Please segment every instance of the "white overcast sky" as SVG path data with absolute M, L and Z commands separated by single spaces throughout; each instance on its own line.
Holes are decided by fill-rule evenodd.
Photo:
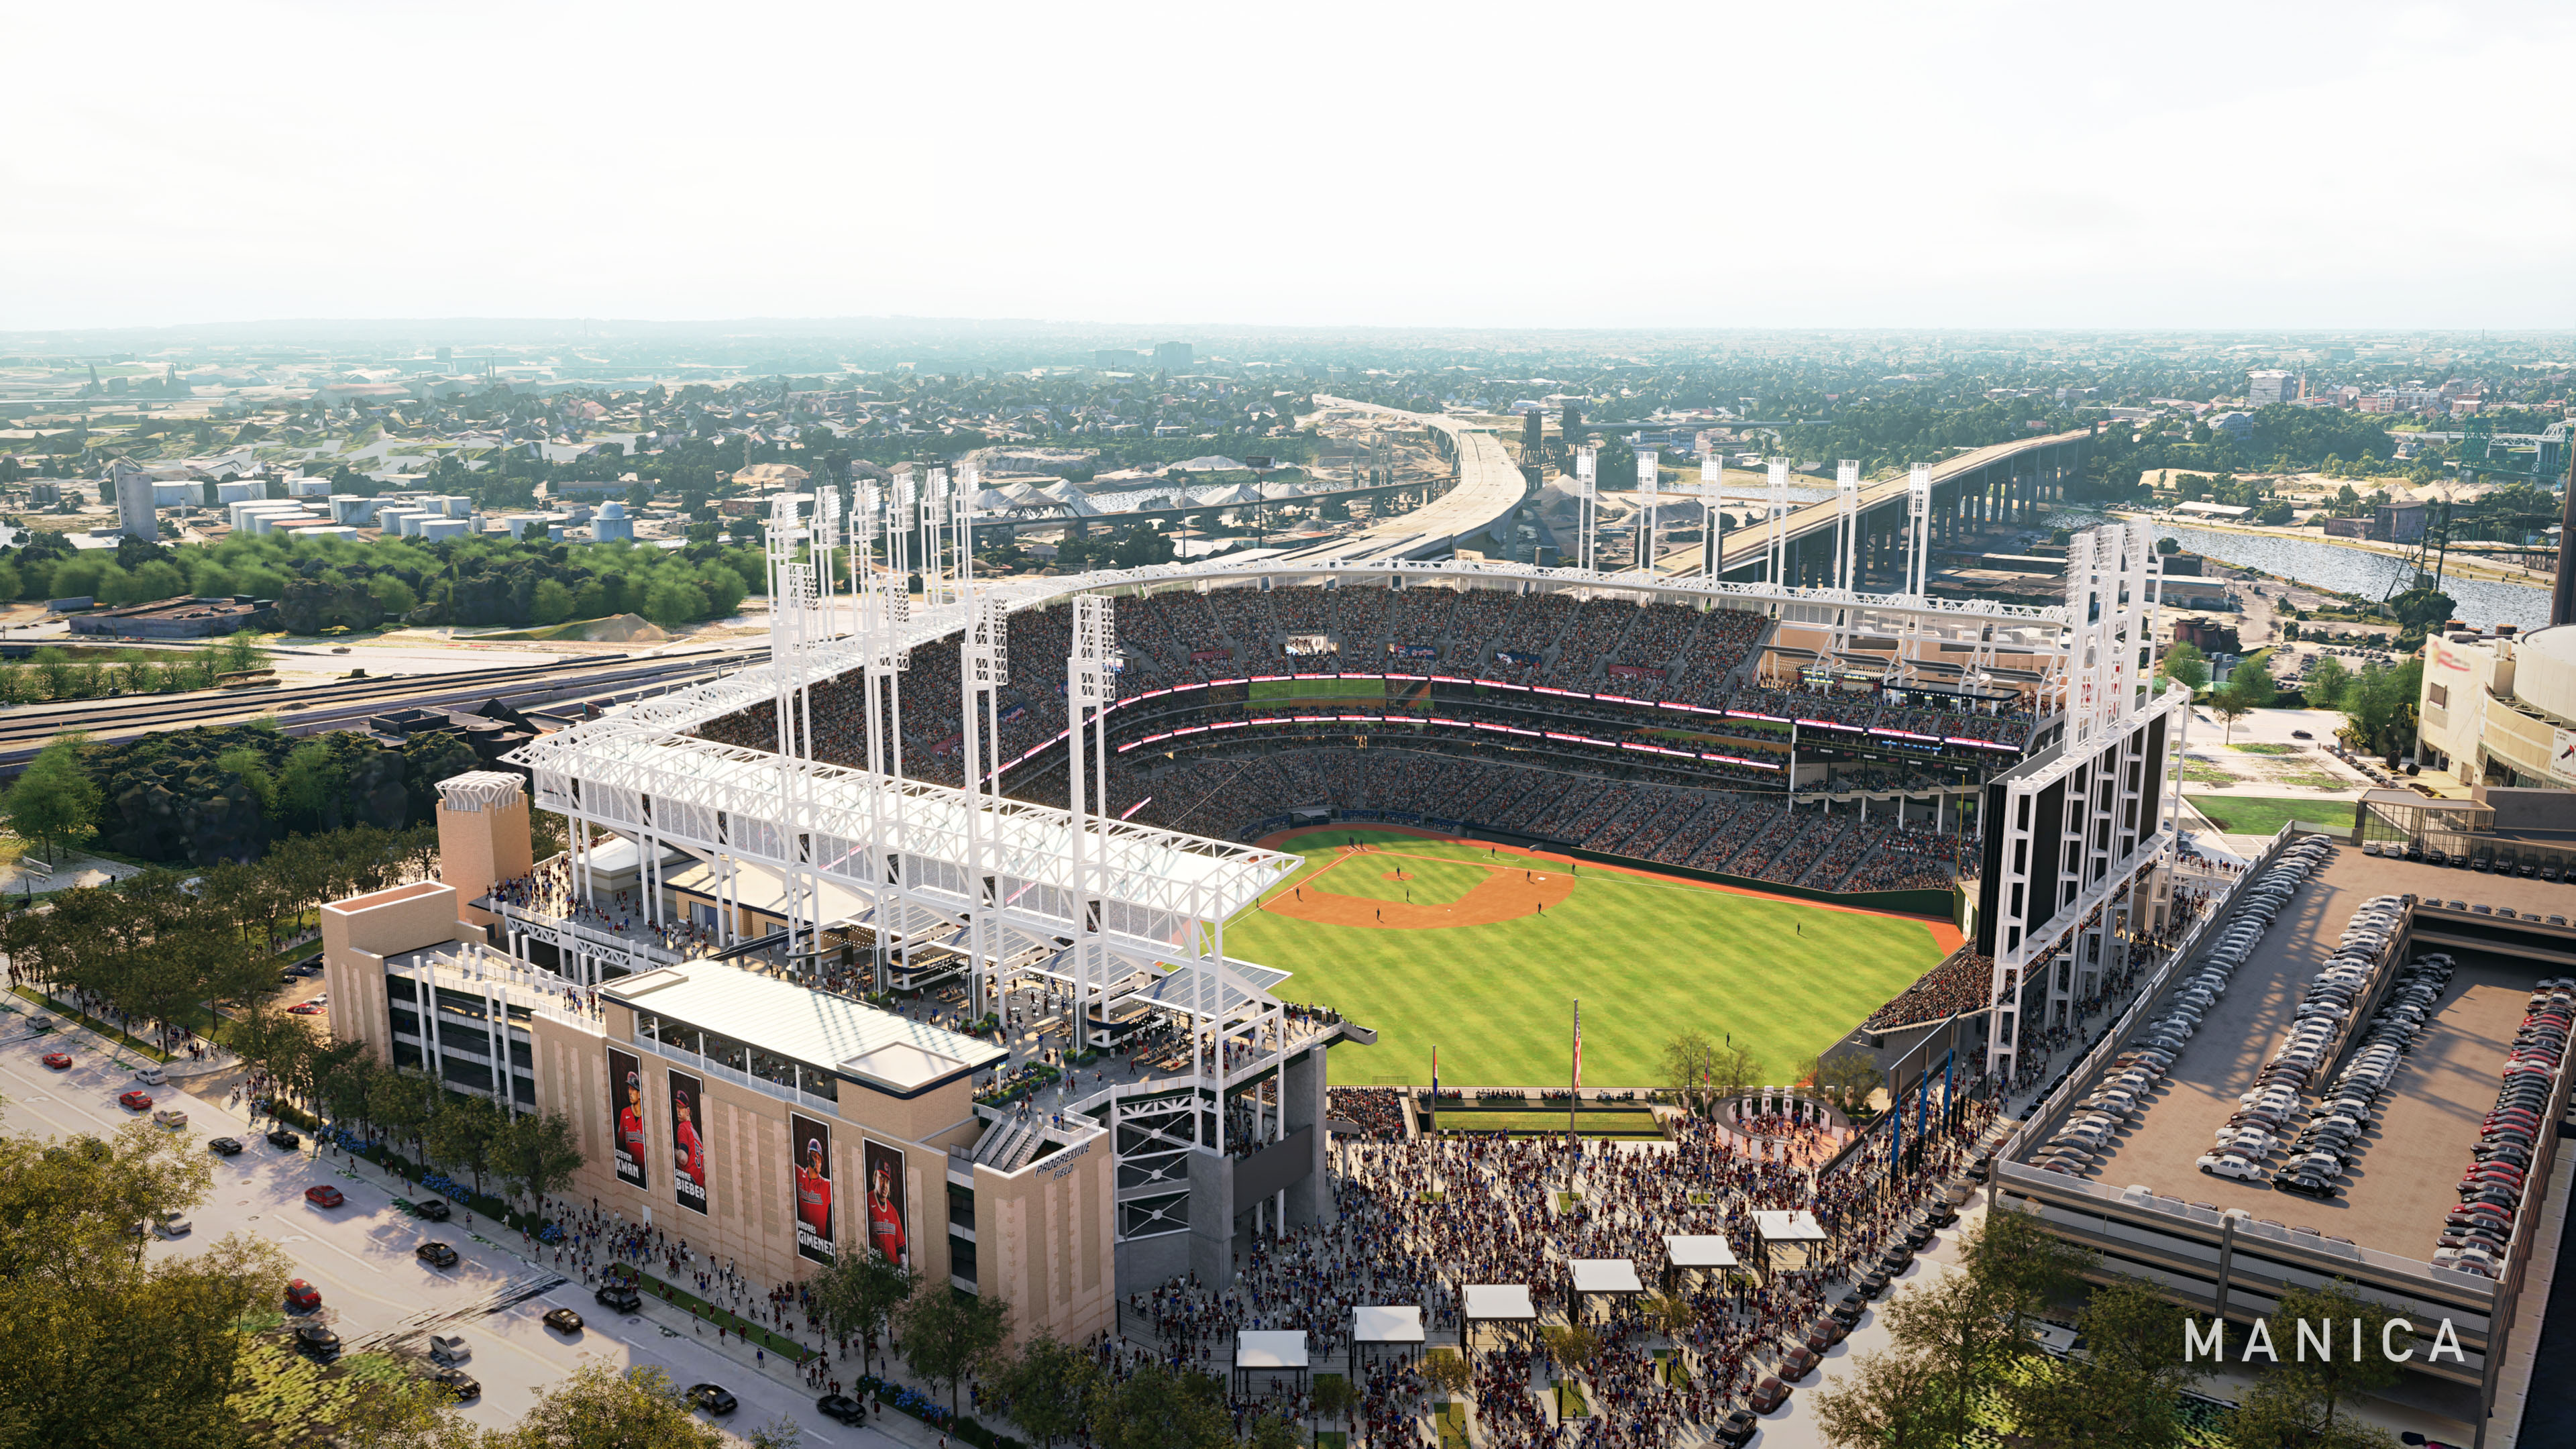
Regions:
M 1898 5 L 1132 5 L 122 3 L 9 7 L 0 145 L 0 330 L 295 318 L 932 316 L 1295 326 L 2565 328 L 2576 319 L 2576 5 L 1921 3 Z

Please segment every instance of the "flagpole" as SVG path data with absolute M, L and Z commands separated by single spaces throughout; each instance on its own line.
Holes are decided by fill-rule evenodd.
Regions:
M 1574 1000 L 1574 1025 L 1571 1091 L 1569 1101 L 1569 1148 L 1579 1146 L 1575 1116 L 1579 1106 L 1579 1098 L 1581 1071 L 1581 1034 L 1579 997 Z

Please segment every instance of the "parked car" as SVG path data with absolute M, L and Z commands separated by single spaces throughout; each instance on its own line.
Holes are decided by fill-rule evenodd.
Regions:
M 243 1149 L 243 1144 L 237 1139 L 227 1136 L 212 1138 L 207 1144 L 208 1150 L 218 1156 L 228 1157 L 239 1154 Z
M 308 1015 L 325 1014 L 327 1008 L 317 1000 L 299 1003 L 287 1008 L 288 1014 Z
M 161 1213 L 154 1225 L 154 1231 L 164 1238 L 174 1238 L 187 1235 L 192 1231 L 192 1222 L 176 1210 Z
M 1780 1377 L 1785 1381 L 1794 1383 L 1803 1379 L 1812 1372 L 1821 1356 L 1803 1343 L 1791 1343 L 1784 1348 L 1779 1367 Z
M 55 1029 L 56 1023 L 52 1017 L 40 1013 L 30 1017 L 28 1025 L 31 1032 L 37 1034 L 46 1034 Z
M 335 1187 L 327 1184 L 311 1186 L 304 1193 L 305 1200 L 309 1203 L 322 1208 L 337 1208 L 344 1204 L 345 1198 L 341 1191 Z
M 188 1114 L 182 1109 L 160 1109 L 153 1112 L 152 1119 L 156 1124 L 168 1128 L 177 1129 L 184 1128 L 188 1122 Z
M 265 1134 L 265 1140 L 275 1147 L 285 1150 L 299 1150 L 301 1145 L 300 1135 L 291 1130 L 279 1126 Z
M 857 1400 L 838 1394 L 825 1394 L 816 1400 L 816 1411 L 828 1418 L 846 1425 L 858 1425 L 866 1422 L 866 1407 Z
M 432 1375 L 430 1381 L 444 1391 L 453 1399 L 459 1402 L 470 1401 L 480 1396 L 479 1382 L 463 1371 L 451 1368 Z
M 136 1081 L 149 1086 L 166 1086 L 168 1082 L 166 1071 L 162 1067 L 155 1065 L 147 1065 L 134 1071 L 133 1076 Z
M 460 1334 L 432 1334 L 429 1338 L 429 1354 L 435 1361 L 452 1364 L 467 1361 L 471 1356 L 470 1346 Z
M 584 1325 L 583 1317 L 576 1311 L 567 1307 L 558 1307 L 546 1313 L 542 1320 L 545 1326 L 558 1332 L 569 1334 L 580 1332 Z
M 686 1396 L 691 1405 L 714 1416 L 730 1415 L 738 1408 L 738 1400 L 730 1392 L 713 1383 L 702 1383 L 689 1386 Z
M 603 1306 L 622 1313 L 632 1313 L 641 1308 L 641 1295 L 632 1286 L 612 1281 L 601 1286 L 595 1293 L 595 1300 Z
M 285 1305 L 289 1312 L 309 1312 L 320 1308 L 322 1299 L 318 1289 L 305 1280 L 298 1278 L 290 1281 L 285 1290 Z
M 1758 1421 L 1749 1410 L 1737 1409 L 1730 1412 L 1715 1431 L 1716 1440 L 1730 1449 L 1741 1449 L 1749 1443 L 1758 1429 Z
M 416 1259 L 438 1269 L 452 1268 L 459 1262 L 459 1255 L 456 1249 L 443 1242 L 432 1241 L 419 1244 L 415 1250 Z
M 42 1059 L 43 1065 L 54 1070 L 67 1070 L 75 1064 L 72 1057 L 68 1052 L 57 1051 L 46 1053 Z
M 296 1348 L 324 1362 L 330 1362 L 339 1356 L 341 1345 L 338 1335 L 326 1325 L 309 1323 L 298 1327 L 295 1334 Z
M 2243 1156 L 2232 1153 L 2210 1153 L 2198 1158 L 2197 1165 L 2200 1170 L 2211 1175 L 2238 1180 L 2259 1180 L 2263 1171 Z
M 1750 1397 L 1750 1407 L 1757 1414 L 1768 1414 L 1778 1409 L 1790 1396 L 1790 1389 L 1777 1378 L 1766 1376 L 1757 1383 Z
M 139 1090 L 130 1090 L 121 1094 L 117 1099 L 120 1105 L 132 1111 L 141 1111 L 149 1109 L 153 1104 L 154 1099 L 146 1093 Z
M 451 1207 L 445 1200 L 433 1198 L 415 1204 L 413 1210 L 416 1215 L 426 1220 L 441 1222 L 448 1221 L 451 1216 Z

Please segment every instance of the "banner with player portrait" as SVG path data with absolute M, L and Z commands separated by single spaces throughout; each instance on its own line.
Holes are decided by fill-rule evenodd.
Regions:
M 646 1186 L 643 1084 L 636 1055 L 611 1047 L 607 1049 L 612 1134 L 611 1155 L 615 1175 L 622 1183 L 639 1188 Z
M 906 1192 L 904 1155 L 897 1149 L 868 1140 L 864 1147 L 864 1170 L 869 1244 L 879 1255 L 899 1268 L 911 1269 L 905 1212 Z
M 836 1258 L 830 1127 L 812 1118 L 791 1112 L 789 1118 L 792 1179 L 795 1201 L 797 1247 L 800 1255 L 812 1261 L 830 1265 Z
M 707 1162 L 701 1080 L 675 1069 L 667 1072 L 671 1095 L 674 1190 L 679 1204 L 702 1215 L 707 1214 Z

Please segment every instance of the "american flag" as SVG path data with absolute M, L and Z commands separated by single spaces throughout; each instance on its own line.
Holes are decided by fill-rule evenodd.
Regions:
M 1580 1091 L 1582 1045 L 1579 999 L 1577 999 L 1574 1008 L 1573 1059 L 1573 1089 Z

